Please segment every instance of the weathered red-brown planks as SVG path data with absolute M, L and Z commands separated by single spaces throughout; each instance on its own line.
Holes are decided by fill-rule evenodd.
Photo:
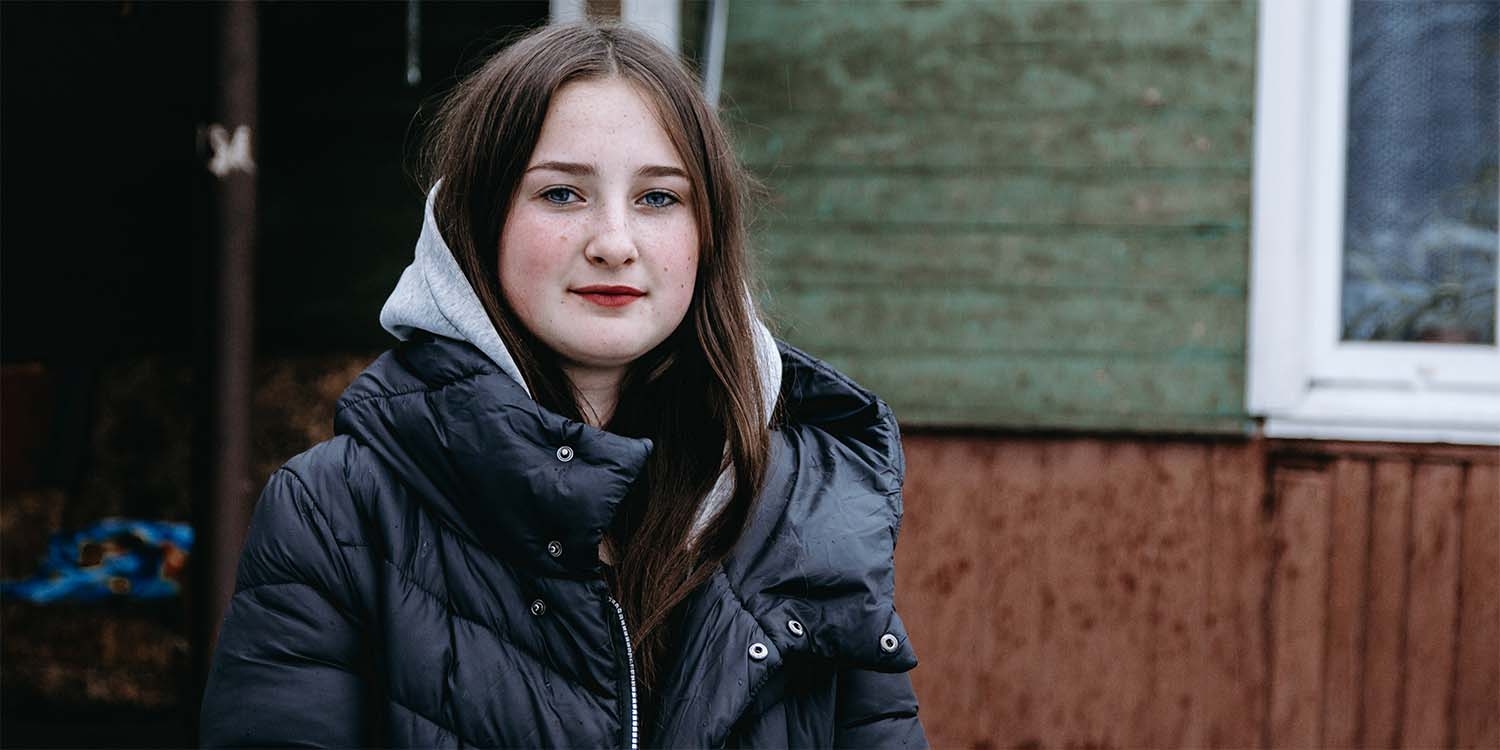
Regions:
M 1154 566 L 1160 589 L 1153 602 L 1160 616 L 1148 617 L 1148 664 L 1151 669 L 1146 713 L 1135 724 L 1138 733 L 1126 743 L 1140 747 L 1204 747 L 1206 740 L 1205 712 L 1199 704 L 1204 683 L 1202 673 L 1209 649 L 1207 641 L 1208 614 L 1211 610 L 1208 580 L 1210 529 L 1214 526 L 1209 446 L 1186 443 L 1166 443 L 1147 451 L 1160 501 L 1154 510 L 1135 502 L 1147 548 L 1136 552 L 1141 562 Z M 1125 465 L 1116 464 L 1115 471 L 1126 471 Z
M 1328 477 L 1320 471 L 1293 469 L 1278 471 L 1273 478 L 1276 497 L 1276 551 L 1273 569 L 1273 593 L 1271 601 L 1271 648 L 1272 656 L 1269 743 L 1271 747 L 1318 747 L 1322 733 L 1323 659 L 1328 577 L 1329 487 Z
M 1459 506 L 1463 468 L 1456 464 L 1418 463 L 1414 473 L 1408 603 L 1404 663 L 1406 667 L 1404 715 L 1402 725 L 1402 746 L 1409 748 L 1451 747 L 1450 727 L 1454 657 L 1458 619 L 1459 556 Z
M 920 697 L 926 714 L 939 722 L 938 732 L 949 722 L 974 710 L 970 702 L 990 701 L 993 687 L 984 683 L 981 672 L 999 665 L 981 665 L 978 656 L 988 650 L 990 638 L 984 620 L 998 603 L 987 597 L 983 584 L 986 575 L 992 575 L 999 561 L 980 562 L 990 546 L 983 541 L 982 502 L 991 493 L 979 468 L 995 463 L 980 445 L 949 444 L 942 450 L 924 452 L 920 440 L 907 440 L 907 453 L 922 463 L 920 470 L 908 475 L 905 494 L 906 512 L 898 547 L 898 603 L 917 647 L 921 672 L 947 672 L 950 678 L 924 683 Z M 944 716 L 943 709 L 952 710 L 952 716 Z M 921 554 L 912 554 L 920 546 Z
M 1469 464 L 1462 509 L 1459 648 L 1455 704 L 1456 746 L 1462 748 L 1500 748 L 1500 472 L 1495 464 Z
M 1228 443 L 1212 445 L 1209 468 L 1213 509 L 1209 533 L 1208 571 L 1209 611 L 1204 620 L 1208 650 L 1201 689 L 1203 720 L 1206 726 L 1204 747 L 1261 747 L 1268 709 L 1266 639 L 1262 613 L 1269 586 L 1265 565 L 1273 542 L 1264 523 L 1263 503 L 1265 496 L 1264 443 L 1256 442 L 1247 444 Z
M 1369 504 L 1372 468 L 1367 460 L 1345 458 L 1337 461 L 1332 470 L 1333 480 L 1330 517 L 1328 624 L 1325 648 L 1325 667 L 1323 687 L 1323 747 L 1354 747 L 1360 744 L 1360 688 L 1363 678 L 1363 657 L 1369 542 Z
M 908 437 L 907 518 L 898 552 L 900 605 L 922 662 L 913 674 L 930 740 L 937 747 L 1498 747 L 1500 726 L 1500 452 L 1486 449 L 1336 443 L 920 434 Z
M 1411 466 L 1405 462 L 1383 461 L 1376 465 L 1371 511 L 1370 564 L 1369 587 L 1366 596 L 1366 623 L 1363 698 L 1363 744 L 1372 747 L 1393 747 L 1397 745 L 1402 699 L 1402 654 L 1404 645 L 1411 488 Z
M 975 576 L 981 581 L 984 598 L 992 607 L 980 616 L 976 634 L 988 634 L 988 638 L 972 638 L 971 669 L 979 672 L 978 684 L 984 689 L 964 706 L 977 723 L 975 738 L 1040 737 L 1043 702 L 1037 698 L 1037 689 L 1049 680 L 1041 647 L 1039 603 L 1042 597 L 1047 492 L 1045 480 L 1048 475 L 1043 444 L 1029 442 L 1004 447 L 1004 460 L 990 462 L 981 474 L 985 490 L 980 500 L 987 555 L 975 561 Z
M 1262 609 L 1265 590 L 1260 446 L 1249 443 L 1144 442 L 1112 439 L 1004 439 L 918 435 L 908 437 L 907 519 L 898 550 L 901 608 L 922 662 L 913 676 L 933 746 L 973 748 L 1018 746 L 1249 747 L 1260 744 L 1265 702 Z
M 1137 601 L 1116 582 L 1098 581 L 1094 573 L 1121 552 L 1121 528 L 1129 525 L 1128 509 L 1121 506 L 1120 485 L 1102 491 L 1091 478 L 1109 472 L 1107 450 L 1103 440 L 1087 439 L 1068 444 L 1052 442 L 1045 449 L 1048 491 L 1042 509 L 1043 538 L 1040 598 L 1038 602 L 1037 635 L 1044 668 L 1042 680 L 1035 686 L 1040 743 L 1051 748 L 1075 737 L 1084 744 L 1121 745 L 1122 722 L 1104 718 L 1136 714 L 1143 699 L 1141 629 L 1144 624 Z M 1095 621 L 1114 623 L 1112 628 L 1098 628 Z

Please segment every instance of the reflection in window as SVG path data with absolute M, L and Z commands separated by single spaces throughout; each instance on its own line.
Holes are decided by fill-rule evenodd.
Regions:
M 1352 2 L 1345 233 L 1342 302 L 1342 340 L 1496 344 L 1497 215 L 1500 141 L 1500 0 L 1411 0 L 1407 2 L 1358 2 Z

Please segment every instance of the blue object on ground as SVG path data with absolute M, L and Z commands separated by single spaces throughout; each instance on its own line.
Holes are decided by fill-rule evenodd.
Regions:
M 25 580 L 0 582 L 0 597 L 20 599 L 38 603 L 96 601 L 115 598 L 156 599 L 178 596 L 194 538 L 193 527 L 184 523 L 111 518 L 101 520 L 79 531 L 54 533 L 50 538 L 47 555 L 43 558 L 35 575 Z

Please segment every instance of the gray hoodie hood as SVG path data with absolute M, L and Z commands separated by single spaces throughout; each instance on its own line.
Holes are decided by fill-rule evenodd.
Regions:
M 434 186 L 426 200 L 422 230 L 416 245 L 414 260 L 403 272 L 395 289 L 385 303 L 380 314 L 381 326 L 404 342 L 420 330 L 472 344 L 531 395 L 517 366 L 492 324 L 484 308 L 440 233 L 434 214 L 434 200 L 438 186 Z
M 476 347 L 531 395 L 514 360 L 495 329 L 477 296 L 440 233 L 434 214 L 434 199 L 439 185 L 434 186 L 427 196 L 421 233 L 416 245 L 414 260 L 403 272 L 395 288 L 380 312 L 380 324 L 399 340 L 407 340 L 420 331 L 467 342 Z M 780 393 L 782 364 L 775 340 L 751 308 L 756 328 L 757 369 L 766 418 L 770 418 Z M 727 470 L 718 479 L 699 515 L 695 533 L 732 494 L 732 478 Z

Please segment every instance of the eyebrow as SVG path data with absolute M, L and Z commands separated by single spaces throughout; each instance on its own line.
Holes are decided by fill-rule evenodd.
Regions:
M 530 166 L 526 171 L 527 173 L 544 170 L 555 171 L 577 176 L 595 176 L 597 172 L 593 165 L 573 162 L 551 161 L 545 161 Z M 647 165 L 636 170 L 636 176 L 643 177 L 679 177 L 683 179 L 690 179 L 687 173 L 678 167 L 661 165 Z
M 671 166 L 653 166 L 644 166 L 636 171 L 636 176 L 647 177 L 679 177 L 685 180 L 690 179 L 687 173 L 683 170 L 679 168 Z

